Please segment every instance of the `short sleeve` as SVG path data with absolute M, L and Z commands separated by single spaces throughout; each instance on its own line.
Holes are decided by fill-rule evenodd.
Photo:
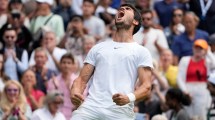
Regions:
M 96 62 L 96 46 L 95 46 L 92 48 L 91 49 L 88 53 L 84 61 L 84 63 L 88 63 L 94 66 L 95 66 Z
M 146 48 L 142 48 L 140 52 L 138 53 L 140 53 L 138 59 L 137 63 L 139 64 L 137 64 L 138 66 L 139 67 L 148 67 L 153 68 L 153 66 L 152 57 L 150 53 Z

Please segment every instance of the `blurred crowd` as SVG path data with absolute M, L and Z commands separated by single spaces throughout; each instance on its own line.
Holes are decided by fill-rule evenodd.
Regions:
M 212 120 L 215 115 L 215 28 L 215 0 L 0 0 L 0 120 L 70 120 L 72 113 L 76 108 L 72 103 L 70 99 L 70 89 L 74 81 L 79 74 L 80 70 L 83 66 L 83 62 L 87 54 L 93 46 L 101 42 L 111 40 L 115 33 L 116 29 L 114 21 L 115 15 L 121 4 L 126 3 L 132 4 L 140 11 L 142 18 L 142 24 L 141 28 L 133 37 L 134 40 L 148 49 L 151 53 L 154 63 L 151 95 L 143 101 L 136 101 L 134 111 L 138 120 Z M 85 98 L 88 94 L 89 83 L 84 93 Z M 138 88 L 138 81 L 136 86 Z

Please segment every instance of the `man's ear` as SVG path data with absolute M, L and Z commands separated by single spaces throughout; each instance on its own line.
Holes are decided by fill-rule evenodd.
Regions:
M 136 25 L 140 24 L 139 23 L 137 20 L 133 20 L 133 24 Z

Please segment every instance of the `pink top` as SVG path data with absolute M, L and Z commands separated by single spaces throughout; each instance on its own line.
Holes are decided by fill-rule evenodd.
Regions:
M 71 76 L 69 88 L 68 87 L 65 83 L 65 81 L 63 79 L 61 74 L 57 76 L 56 79 L 58 80 L 56 84 L 57 84 L 57 86 L 58 90 L 62 92 L 64 95 L 64 103 L 61 109 L 60 110 L 65 116 L 67 120 L 71 120 L 70 119 L 72 115 L 72 111 L 74 108 L 74 106 L 71 101 L 70 96 L 70 88 L 71 88 L 74 81 L 77 77 L 75 74 L 72 74 Z M 53 80 L 49 80 L 48 83 L 48 85 L 47 90 L 49 91 L 54 90 L 56 89 L 54 85 Z M 85 89 L 84 95 L 86 96 L 86 92 L 87 93 Z
M 41 97 L 45 96 L 45 95 L 42 91 L 34 89 L 34 90 L 31 91 L 31 94 L 35 99 L 38 103 Z M 27 101 L 29 104 L 31 108 L 32 108 L 32 102 L 31 104 L 30 99 L 31 98 L 27 97 Z M 32 109 L 32 110 L 33 110 L 34 109 Z

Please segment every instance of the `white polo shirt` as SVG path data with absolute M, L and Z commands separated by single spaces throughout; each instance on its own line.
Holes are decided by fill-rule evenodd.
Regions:
M 88 105 L 92 106 L 108 108 L 111 107 L 119 107 L 112 101 L 112 96 L 117 93 L 127 94 L 133 92 L 134 92 L 135 84 L 137 80 L 138 76 L 138 68 L 141 67 L 151 67 L 152 69 L 152 58 L 148 50 L 142 46 L 135 42 L 129 43 L 125 43 L 115 42 L 111 40 L 112 41 L 108 41 L 102 42 L 96 45 L 91 49 L 86 58 L 84 62 L 84 63 L 88 63 L 96 67 L 93 75 L 91 78 L 92 83 L 89 89 L 89 94 L 85 101 L 82 105 Z M 133 107 L 133 104 L 129 104 L 130 107 Z
M 66 120 L 66 119 L 62 113 L 61 112 L 57 112 L 55 116 L 52 115 L 47 108 L 48 107 L 45 107 L 38 109 L 35 111 L 34 110 L 31 120 Z

